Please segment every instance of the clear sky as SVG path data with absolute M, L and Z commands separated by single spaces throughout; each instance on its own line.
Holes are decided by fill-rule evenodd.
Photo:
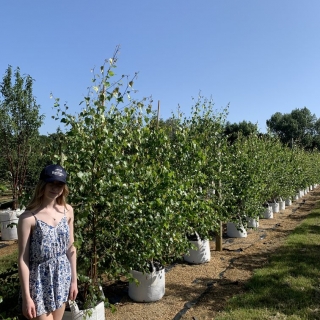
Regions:
M 245 120 L 258 124 L 260 131 L 265 132 L 266 122 L 275 112 L 290 113 L 293 109 L 307 107 L 318 119 L 320 115 L 320 0 L 139 0 L 135 1 L 115 0 L 57 0 L 53 1 L 35 0 L 0 0 L 0 74 L 1 80 L 8 66 L 20 67 L 21 73 L 31 75 L 35 80 L 33 92 L 46 118 L 39 132 L 46 134 L 55 132 L 60 123 L 51 119 L 55 113 L 50 93 L 69 105 L 71 112 L 75 113 L 81 110 L 79 103 L 87 93 L 87 88 L 91 83 L 91 69 L 99 66 L 113 54 L 116 45 L 121 45 L 121 50 L 116 71 L 119 75 L 139 73 L 135 86 L 141 96 L 153 96 L 155 111 L 160 100 L 161 118 L 166 119 L 180 107 L 180 111 L 188 115 L 193 104 L 192 97 L 197 97 L 200 91 L 204 97 L 212 98 L 218 111 L 230 103 L 228 120 L 232 123 Z

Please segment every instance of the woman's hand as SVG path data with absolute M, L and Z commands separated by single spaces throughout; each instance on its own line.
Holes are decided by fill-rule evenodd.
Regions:
M 27 319 L 31 319 L 36 318 L 37 314 L 36 315 L 36 310 L 35 305 L 32 299 L 30 298 L 29 298 L 25 300 L 27 301 L 23 301 L 22 306 L 22 310 L 23 314 Z
M 78 292 L 78 290 L 77 283 L 73 283 L 73 281 L 70 286 L 69 295 L 69 300 L 75 301 L 74 300 L 76 299 Z

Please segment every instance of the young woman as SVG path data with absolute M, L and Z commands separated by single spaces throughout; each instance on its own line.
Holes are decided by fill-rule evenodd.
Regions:
M 18 237 L 19 253 L 18 260 L 22 299 L 22 313 L 26 318 L 31 319 L 61 320 L 67 300 L 75 300 L 78 292 L 77 285 L 76 262 L 76 250 L 73 245 L 74 239 L 73 225 L 74 219 L 73 208 L 65 202 L 69 192 L 66 183 L 67 174 L 64 168 L 58 165 L 49 165 L 43 169 L 32 199 L 25 212 L 20 216 L 18 226 Z

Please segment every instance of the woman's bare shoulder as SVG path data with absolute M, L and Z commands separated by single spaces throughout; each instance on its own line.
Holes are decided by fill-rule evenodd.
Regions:
M 66 212 L 69 217 L 73 217 L 74 213 L 73 211 L 73 207 L 69 204 L 66 204 Z
M 26 210 L 19 216 L 19 224 L 30 225 L 32 225 L 32 227 L 35 223 L 34 215 L 32 211 Z
M 34 216 L 34 213 L 32 211 L 26 210 L 19 216 L 19 220 L 22 219 L 26 219 L 30 218 Z

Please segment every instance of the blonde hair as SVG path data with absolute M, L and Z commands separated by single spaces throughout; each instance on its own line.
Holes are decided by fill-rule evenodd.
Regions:
M 29 204 L 27 205 L 26 210 L 33 210 L 38 208 L 41 207 L 43 201 L 45 186 L 48 183 L 42 180 L 39 180 L 37 184 L 33 195 Z M 67 204 L 66 199 L 69 194 L 69 189 L 68 187 L 65 183 L 62 194 L 56 199 L 56 201 L 58 205 L 63 205 L 66 209 Z

